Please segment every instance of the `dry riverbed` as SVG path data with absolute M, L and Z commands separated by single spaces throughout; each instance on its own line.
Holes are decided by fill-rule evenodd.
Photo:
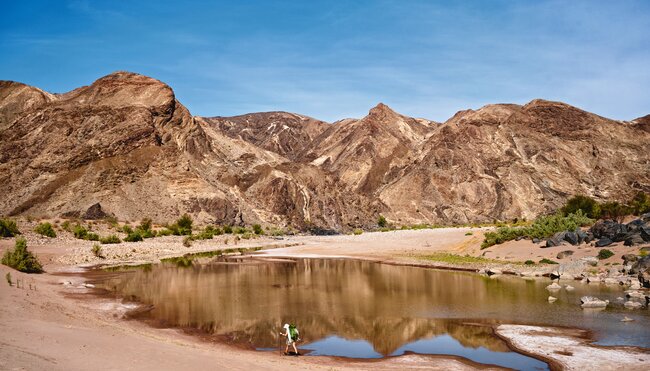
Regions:
M 215 236 L 213 240 L 195 241 L 188 247 L 183 245 L 182 238 L 173 236 L 149 239 L 142 242 L 101 245 L 104 258 L 96 257 L 91 250 L 94 242 L 77 240 L 64 232 L 52 240 L 27 232 L 28 247 L 38 255 L 49 273 L 41 275 L 26 275 L 1 266 L 0 274 L 11 273 L 13 280 L 22 280 L 22 288 L 2 284 L 0 291 L 0 332 L 4 333 L 0 350 L 0 368 L 53 369 L 83 369 L 92 364 L 105 368 L 170 369 L 202 369 L 213 368 L 244 369 L 285 369 L 290 366 L 305 369 L 397 369 L 410 368 L 445 369 L 471 369 L 482 366 L 456 358 L 410 355 L 369 362 L 362 362 L 326 357 L 284 358 L 275 353 L 249 351 L 216 343 L 207 344 L 174 330 L 153 329 L 138 322 L 119 319 L 127 309 L 118 303 L 87 300 L 85 296 L 91 289 L 84 287 L 82 279 L 74 275 L 81 267 L 102 264 L 112 265 L 157 262 L 162 258 L 200 252 L 220 250 L 234 255 L 254 253 L 269 257 L 338 257 L 368 259 L 394 264 L 423 265 L 461 269 L 488 269 L 542 275 L 556 271 L 558 266 L 541 264 L 529 266 L 521 264 L 526 260 L 552 259 L 563 263 L 597 255 L 598 249 L 588 246 L 565 246 L 543 249 L 529 241 L 515 241 L 481 251 L 480 246 L 484 229 L 460 228 L 442 228 L 427 230 L 366 233 L 360 235 L 263 237 L 247 240 L 237 240 L 230 236 Z M 646 366 L 648 353 L 639 349 L 595 347 L 581 337 L 546 328 L 534 329 L 524 326 L 501 326 L 495 331 L 519 351 L 551 361 L 552 365 L 570 369 L 590 364 L 596 358 L 607 369 L 607 359 L 617 359 L 616 365 L 625 369 L 639 369 L 641 358 Z M 609 249 L 615 252 L 614 256 L 586 269 L 592 277 L 605 274 L 622 263 L 621 256 L 628 253 L 638 253 L 638 247 L 615 246 Z M 556 258 L 557 252 L 573 249 L 573 255 L 562 260 Z M 12 247 L 15 239 L 2 239 L 0 243 L 0 250 Z M 61 281 L 71 281 L 72 285 L 61 285 Z M 31 230 L 29 225 L 21 230 Z

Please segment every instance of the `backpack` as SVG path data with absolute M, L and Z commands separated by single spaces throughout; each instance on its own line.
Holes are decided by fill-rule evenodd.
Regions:
M 298 341 L 299 339 L 299 332 L 295 324 L 290 324 L 289 329 L 289 333 L 292 341 Z

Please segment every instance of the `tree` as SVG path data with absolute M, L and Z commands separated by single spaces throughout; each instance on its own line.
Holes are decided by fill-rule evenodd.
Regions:
M 561 210 L 564 215 L 575 214 L 577 210 L 581 210 L 588 218 L 594 219 L 598 219 L 600 215 L 601 211 L 600 204 L 592 198 L 587 196 L 581 195 L 576 195 L 567 201 L 565 205 Z

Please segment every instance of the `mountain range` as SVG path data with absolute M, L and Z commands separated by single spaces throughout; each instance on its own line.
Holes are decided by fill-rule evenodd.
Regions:
M 170 86 L 152 78 L 128 72 L 116 72 L 65 94 L 53 94 L 18 82 L 0 81 L 0 206 L 0 215 L 78 216 L 95 203 L 121 220 L 138 220 L 147 216 L 158 222 L 170 222 L 185 212 L 202 222 L 240 225 L 253 223 L 343 231 L 376 226 L 379 214 L 398 225 L 421 223 L 454 224 L 533 217 L 556 209 L 574 194 L 585 194 L 600 200 L 626 200 L 639 191 L 650 192 L 650 115 L 631 121 L 611 120 L 563 103 L 536 99 L 524 105 L 497 104 L 461 111 L 443 123 L 405 116 L 380 103 L 361 119 L 345 119 L 330 124 L 304 115 L 284 112 L 253 113 L 231 117 L 194 117 L 176 98 Z

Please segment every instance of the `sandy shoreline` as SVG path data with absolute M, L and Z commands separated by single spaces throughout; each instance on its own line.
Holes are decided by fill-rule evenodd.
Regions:
M 596 254 L 598 249 L 585 246 L 563 246 L 544 250 L 528 241 L 516 241 L 480 251 L 483 230 L 466 228 L 442 228 L 427 230 L 366 233 L 361 235 L 315 236 L 289 236 L 276 239 L 267 237 L 239 241 L 234 245 L 232 236 L 226 245 L 223 240 L 229 237 L 217 236 L 214 240 L 198 241 L 186 248 L 179 237 L 164 237 L 137 243 L 123 243 L 116 245 L 102 245 L 106 259 L 97 259 L 90 251 L 92 242 L 57 238 L 52 240 L 27 233 L 28 247 L 39 256 L 49 274 L 25 275 L 0 265 L 0 275 L 8 273 L 27 284 L 23 290 L 0 284 L 0 332 L 6 334 L 0 342 L 0 369 L 82 369 L 91 362 L 107 369 L 119 368 L 134 369 L 198 369 L 217 368 L 240 369 L 277 369 L 296 366 L 302 369 L 392 369 L 415 368 L 465 370 L 485 367 L 454 357 L 408 355 L 367 362 L 331 357 L 281 357 L 276 353 L 250 351 L 222 344 L 207 344 L 173 329 L 154 329 L 136 321 L 126 321 L 119 318 L 125 309 L 110 303 L 103 303 L 103 307 L 95 301 L 82 299 L 88 289 L 78 287 L 84 280 L 79 276 L 71 276 L 72 285 L 60 285 L 63 278 L 53 273 L 80 271 L 79 267 L 100 264 L 132 264 L 156 262 L 161 258 L 217 249 L 242 249 L 262 247 L 261 255 L 268 257 L 342 257 L 377 260 L 385 263 L 475 269 L 487 266 L 522 270 L 522 260 L 554 259 L 557 252 L 570 249 L 574 250 L 573 260 Z M 458 255 L 482 256 L 496 259 L 487 263 L 457 265 L 426 260 L 421 257 L 446 251 Z M 496 329 L 501 337 L 513 336 L 509 341 L 515 348 L 538 358 L 549 359 L 570 370 L 574 365 L 552 352 L 534 353 L 515 340 L 523 334 Z M 615 256 L 603 262 L 620 262 L 620 256 L 639 249 L 616 246 Z M 574 340 L 576 349 L 588 350 L 593 347 L 587 342 Z M 1 250 L 13 246 L 13 239 L 2 239 L 0 245 Z M 639 366 L 634 362 L 627 364 L 619 356 L 617 365 L 625 365 L 628 370 Z M 554 346 L 547 342 L 541 344 L 550 349 Z M 628 358 L 635 356 L 631 349 Z M 538 268 L 552 270 L 552 266 Z M 29 290 L 29 283 L 37 289 Z

